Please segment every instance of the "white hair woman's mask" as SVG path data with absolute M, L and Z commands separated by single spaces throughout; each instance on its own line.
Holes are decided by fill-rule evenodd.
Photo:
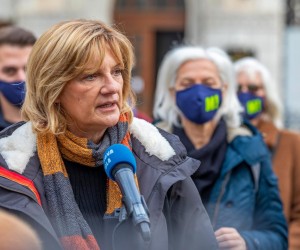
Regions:
M 222 93 L 220 89 L 214 89 L 203 84 L 194 84 L 192 87 L 176 92 L 176 103 L 177 105 L 184 115 L 187 118 L 191 121 L 198 124 L 202 124 L 207 122 L 213 119 L 219 109 L 222 102 Z

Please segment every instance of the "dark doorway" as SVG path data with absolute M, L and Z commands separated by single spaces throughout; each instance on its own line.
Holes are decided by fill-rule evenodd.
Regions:
M 156 33 L 156 49 L 155 76 L 155 80 L 157 77 L 157 75 L 159 67 L 166 53 L 171 49 L 177 46 L 183 42 L 184 36 L 184 32 L 182 31 L 159 31 L 157 32 Z
M 182 40 L 185 27 L 185 0 L 162 0 L 117 0 L 114 15 L 114 21 L 129 38 L 133 44 L 136 57 L 136 62 L 133 75 L 138 77 L 144 84 L 144 88 L 138 97 L 139 109 L 151 116 L 152 115 L 153 99 L 155 90 L 157 70 L 162 59 L 166 52 L 171 48 L 173 44 Z

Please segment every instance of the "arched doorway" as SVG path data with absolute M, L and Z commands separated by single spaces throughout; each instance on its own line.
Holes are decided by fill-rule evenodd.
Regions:
M 114 21 L 122 31 L 124 31 L 134 45 L 136 60 L 136 65 L 133 71 L 133 76 L 137 76 L 144 84 L 144 88 L 142 93 L 137 93 L 138 100 L 137 107 L 152 117 L 153 99 L 154 95 L 157 70 L 164 55 L 170 48 L 175 43 L 181 42 L 184 36 L 185 20 L 185 11 L 184 0 L 117 0 L 114 13 Z

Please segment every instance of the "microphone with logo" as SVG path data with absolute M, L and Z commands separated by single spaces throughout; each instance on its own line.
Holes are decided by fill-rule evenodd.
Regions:
M 113 180 L 117 182 L 122 194 L 122 201 L 127 213 L 127 217 L 131 218 L 134 225 L 137 227 L 145 241 L 149 241 L 151 237 L 150 226 L 150 222 L 148 214 L 148 210 L 147 206 L 143 197 L 139 192 L 136 185 L 134 178 L 134 174 L 136 171 L 136 162 L 134 157 L 131 151 L 125 145 L 121 144 L 114 144 L 106 149 L 104 153 L 104 165 L 105 171 L 108 177 Z

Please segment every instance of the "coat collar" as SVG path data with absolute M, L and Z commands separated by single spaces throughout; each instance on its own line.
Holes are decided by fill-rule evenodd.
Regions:
M 0 139 L 0 151 L 2 156 L 8 165 L 9 169 L 13 170 L 21 174 L 23 173 L 30 158 L 35 154 L 36 150 L 36 135 L 33 133 L 31 124 L 32 123 L 28 122 L 19 127 L 13 131 L 11 135 L 4 137 Z M 19 124 L 15 124 L 14 127 Z
M 13 126 L 7 129 L 13 133 L 8 132 L 6 136 L 6 131 L 3 131 L 2 136 L 0 140 L 0 151 L 2 156 L 6 162 L 9 169 L 13 170 L 21 174 L 23 173 L 31 157 L 35 155 L 36 151 L 36 135 L 33 131 L 31 122 L 27 122 L 20 126 L 20 124 L 12 125 Z M 130 133 L 137 139 L 141 142 L 141 144 L 145 147 L 146 151 L 150 156 L 153 155 L 164 161 L 169 159 L 175 155 L 175 151 L 166 139 L 161 135 L 156 127 L 142 119 L 134 118 L 132 123 L 129 128 Z
M 252 166 L 261 161 L 265 159 L 269 154 L 269 152 L 264 142 L 263 141 L 261 133 L 252 125 L 248 121 L 244 121 L 243 127 L 244 126 L 250 131 L 252 135 L 240 135 L 236 136 L 228 146 L 224 162 L 222 169 L 222 175 L 228 172 L 239 164 L 244 161 L 250 166 Z
M 151 156 L 152 155 L 154 155 L 160 159 L 160 160 L 165 161 L 169 159 L 176 154 L 174 150 L 167 140 L 161 135 L 157 128 L 150 123 L 142 119 L 134 118 L 129 128 L 130 133 L 137 139 L 138 139 L 145 148 L 147 153 Z

